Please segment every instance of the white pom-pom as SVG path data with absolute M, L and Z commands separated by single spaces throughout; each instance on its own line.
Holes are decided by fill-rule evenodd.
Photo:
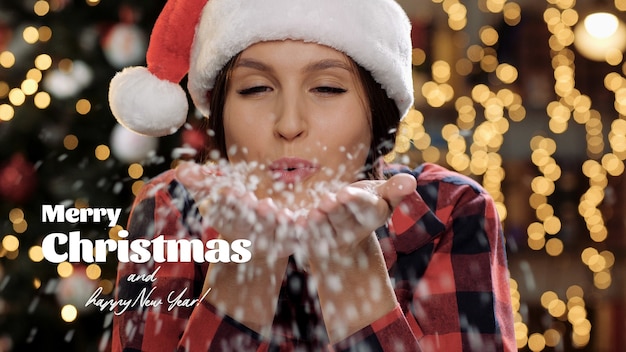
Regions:
M 188 109 L 188 102 L 185 92 L 179 84 L 165 80 L 160 79 L 152 74 L 146 67 L 131 67 L 125 69 L 116 75 L 111 81 L 109 89 L 109 102 L 112 113 L 120 124 L 137 133 L 150 136 L 163 136 L 175 133 L 186 121 Z

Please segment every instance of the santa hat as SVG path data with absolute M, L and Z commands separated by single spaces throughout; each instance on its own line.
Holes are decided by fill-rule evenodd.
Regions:
M 412 80 L 410 24 L 405 11 L 393 0 L 169 0 L 155 23 L 147 53 L 147 67 L 127 67 L 112 79 L 109 91 L 109 100 L 112 113 L 122 125 L 140 134 L 159 136 L 173 133 L 185 123 L 188 109 L 187 97 L 179 82 L 188 74 L 188 89 L 195 106 L 205 116 L 209 115 L 208 93 L 213 88 L 216 77 L 224 65 L 233 57 L 251 45 L 258 42 L 290 39 L 321 44 L 343 52 L 368 71 L 397 105 L 402 119 L 413 103 L 413 85 Z

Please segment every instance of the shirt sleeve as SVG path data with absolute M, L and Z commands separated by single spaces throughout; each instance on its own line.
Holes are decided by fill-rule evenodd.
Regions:
M 502 231 L 493 200 L 474 181 L 433 165 L 426 165 L 416 170 L 401 170 L 413 174 L 418 181 L 417 191 L 404 200 L 394 213 L 389 228 L 378 235 L 399 304 L 396 308 L 375 322 L 340 342 L 328 347 L 329 351 L 373 350 L 378 351 L 516 351 L 506 259 Z M 126 308 L 118 307 L 114 316 L 113 351 L 151 351 L 155 350 L 212 351 L 236 350 L 243 351 L 289 350 L 289 343 L 284 341 L 279 346 L 265 340 L 257 333 L 230 317 L 222 314 L 208 302 L 202 300 L 193 306 L 170 308 L 166 297 L 173 292 L 189 299 L 199 298 L 207 268 L 193 263 L 171 262 L 155 263 L 151 261 L 145 264 L 119 263 L 117 300 L 130 300 L 144 296 L 147 300 L 135 300 Z M 135 202 L 129 223 L 130 240 L 139 238 L 150 239 L 162 234 L 174 238 L 192 238 L 199 235 L 205 241 L 208 235 L 194 227 L 194 207 L 175 195 L 180 186 L 174 179 L 148 185 Z M 153 275 L 150 281 L 134 281 L 132 276 L 141 273 Z M 149 303 L 160 299 L 163 303 L 159 305 Z
M 145 263 L 119 262 L 115 301 L 120 303 L 114 311 L 112 342 L 112 351 L 171 351 L 175 350 L 193 309 L 192 301 L 200 295 L 206 270 L 195 262 L 171 261 L 155 262 L 155 256 Z M 190 226 L 182 223 L 181 219 L 193 217 L 193 209 L 190 204 L 170 195 L 180 190 L 180 185 L 169 175 L 163 175 L 144 187 L 133 206 L 127 229 L 129 233 L 127 240 L 132 241 L 139 239 L 151 241 L 160 236 L 165 240 L 186 238 L 190 239 L 198 236 Z
M 335 344 L 329 350 L 337 352 L 360 351 L 413 351 L 418 352 L 422 351 L 421 347 L 412 331 L 400 306 L 396 306 L 396 308 L 370 325 L 341 341 Z
M 278 349 L 282 351 L 294 350 L 291 346 L 289 341 L 285 341 L 280 345 L 274 344 L 262 339 L 261 336 L 228 316 L 221 316 L 211 304 L 203 302 L 192 314 L 187 328 L 182 338 L 178 350 L 187 352 L 214 351 L 229 351 L 258 352 Z M 325 349 L 327 351 L 339 352 L 358 351 L 407 351 L 418 352 L 422 350 L 402 310 L 397 306 L 396 308 L 370 325 L 353 334 L 345 339 Z
M 201 295 L 208 264 L 198 264 L 193 261 L 171 260 L 161 261 L 151 250 L 152 259 L 144 263 L 119 263 L 118 268 L 115 302 L 128 302 L 128 307 L 119 306 L 115 309 L 113 321 L 112 352 L 145 351 L 204 351 L 265 351 L 269 345 L 263 342 L 260 335 L 231 318 L 221 314 L 210 304 L 202 299 Z M 128 225 L 129 240 L 153 240 L 159 237 L 163 240 L 200 239 L 204 242 L 217 237 L 217 233 L 203 225 L 195 205 L 186 190 L 175 178 L 171 171 L 157 177 L 144 187 L 134 202 Z M 167 252 L 162 255 L 173 255 Z
M 413 171 L 404 170 L 416 176 L 418 183 L 416 194 L 403 202 L 404 212 L 392 216 L 391 245 L 395 247 L 396 258 L 390 271 L 398 299 L 409 325 L 425 351 L 517 351 L 514 334 L 508 271 L 502 229 L 493 200 L 479 185 L 469 178 L 446 170 L 436 165 L 427 164 Z
M 189 319 L 189 322 L 178 346 L 178 351 L 184 352 L 229 351 L 254 352 L 267 351 L 269 347 L 268 343 L 262 339 L 261 335 L 243 325 L 227 315 L 220 314 L 215 307 L 206 301 L 202 301 L 194 310 Z

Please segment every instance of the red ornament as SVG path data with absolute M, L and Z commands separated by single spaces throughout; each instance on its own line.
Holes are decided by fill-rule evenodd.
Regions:
M 2 22 L 0 22 L 0 52 L 6 50 L 13 37 L 13 31 L 11 27 L 7 24 Z
M 34 191 L 37 183 L 36 171 L 33 165 L 20 153 L 15 153 L 9 161 L 0 168 L 0 197 L 16 203 L 24 203 L 30 198 Z
M 198 153 L 203 152 L 207 146 L 208 141 L 209 137 L 205 130 L 195 129 L 187 129 L 182 132 L 182 137 L 181 135 L 183 146 L 188 147 L 194 149 Z

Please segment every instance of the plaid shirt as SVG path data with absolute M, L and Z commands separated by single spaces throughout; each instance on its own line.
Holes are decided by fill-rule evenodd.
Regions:
M 173 294 L 190 299 L 199 298 L 208 267 L 207 263 L 166 262 L 157 264 L 159 268 L 153 280 L 130 282 L 129 275 L 155 272 L 156 267 L 153 261 L 145 264 L 119 263 L 116 299 L 134 300 L 138 297 L 163 300 L 164 304 L 157 307 L 131 306 L 122 313 L 119 306 L 114 318 L 113 351 L 438 351 L 516 351 L 505 248 L 500 223 L 492 200 L 477 183 L 468 178 L 433 164 L 424 164 L 414 170 L 401 166 L 389 166 L 387 174 L 402 172 L 414 175 L 417 180 L 417 191 L 403 200 L 405 212 L 395 211 L 387 225 L 376 230 L 399 305 L 393 311 L 339 343 L 329 345 L 316 293 L 310 296 L 307 286 L 307 273 L 290 260 L 281 288 L 271 339 L 265 339 L 231 317 L 220 314 L 215 307 L 203 300 L 198 305 L 168 309 L 167 296 Z M 218 236 L 214 229 L 200 227 L 200 217 L 191 197 L 170 171 L 155 178 L 136 199 L 129 223 L 130 240 L 164 235 L 165 239 L 199 238 L 205 241 Z

